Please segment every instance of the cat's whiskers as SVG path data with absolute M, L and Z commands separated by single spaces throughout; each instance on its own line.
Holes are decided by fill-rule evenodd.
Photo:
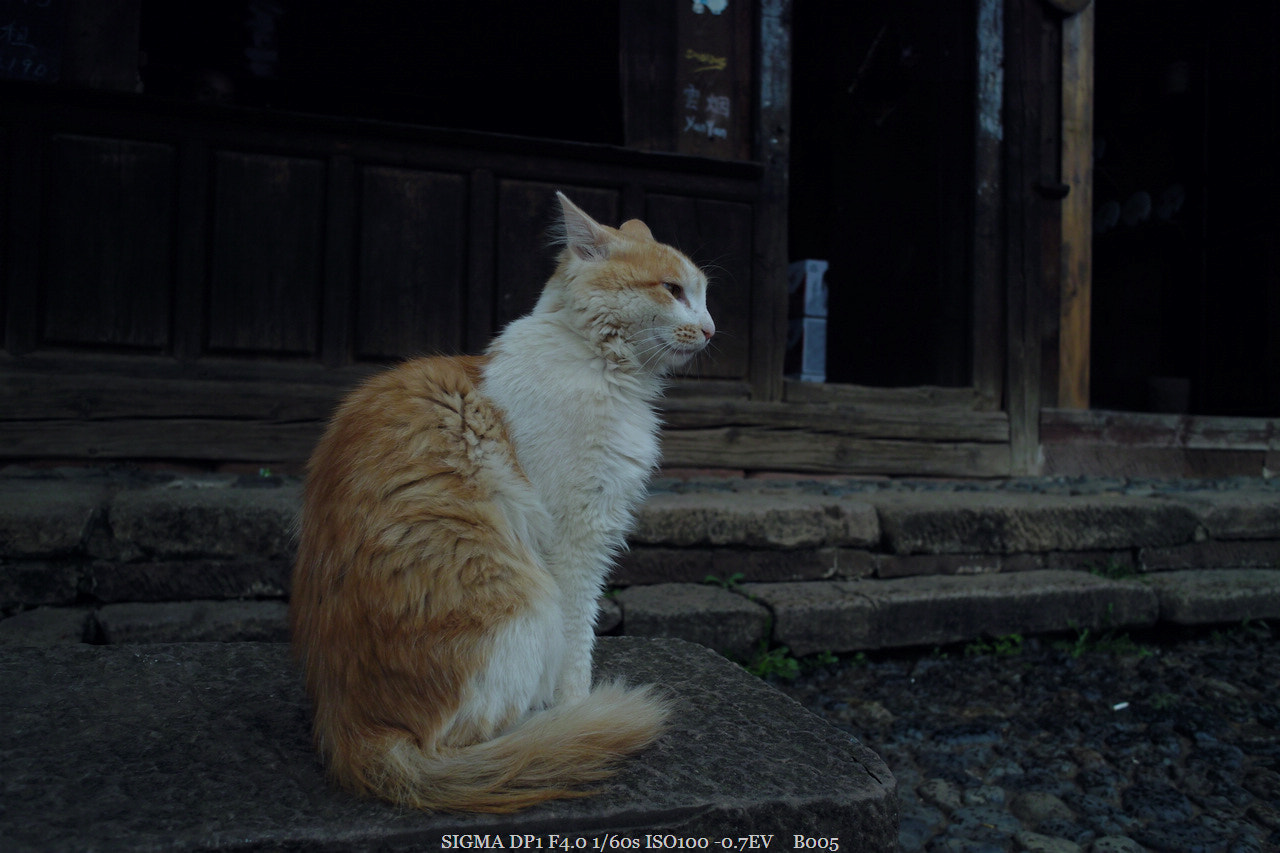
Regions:
M 675 343 L 666 340 L 655 334 L 650 337 L 651 345 L 643 349 L 638 349 L 636 353 L 637 357 L 641 362 L 642 369 L 651 372 L 657 372 L 652 369 L 654 364 L 665 360 L 669 354 L 679 352 L 683 354 L 687 352 Z M 705 350 L 705 348 L 694 352 L 689 356 L 694 359 Z

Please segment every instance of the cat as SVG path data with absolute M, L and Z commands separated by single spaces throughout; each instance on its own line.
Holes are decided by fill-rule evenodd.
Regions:
M 659 418 L 654 409 L 669 374 L 705 349 L 716 330 L 706 306 L 707 278 L 684 254 L 655 240 L 643 221 L 604 227 L 559 193 L 559 260 L 532 313 L 508 325 L 482 356 L 418 357 L 371 378 L 342 401 L 308 463 L 290 607 L 291 638 L 313 709 L 313 738 L 332 781 L 352 791 L 427 810 L 504 812 L 584 792 L 580 786 L 608 777 L 618 760 L 655 742 L 670 712 L 669 701 L 653 688 L 590 683 L 598 597 L 659 459 Z

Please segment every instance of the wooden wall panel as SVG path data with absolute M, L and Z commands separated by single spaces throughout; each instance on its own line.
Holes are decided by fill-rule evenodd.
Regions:
M 651 195 L 647 197 L 646 221 L 657 240 L 679 247 L 704 269 L 711 281 L 707 302 L 718 330 L 709 354 L 700 357 L 684 370 L 687 375 L 702 378 L 742 378 L 746 376 L 751 338 L 751 318 L 752 208 L 746 204 L 668 195 Z
M 356 355 L 362 359 L 386 359 L 441 352 L 462 352 L 466 322 L 466 261 L 468 198 L 466 180 L 460 176 L 394 168 L 366 167 L 361 174 L 359 268 L 355 301 Z
M 213 187 L 214 206 L 208 320 L 208 343 L 210 350 L 282 354 L 314 354 L 318 348 L 320 289 L 323 246 L 325 169 L 321 161 L 303 158 L 219 151 L 215 156 Z
M 62 90 L 17 88 L 0 83 L 0 282 L 5 324 L 0 369 L 0 459 L 126 459 L 281 462 L 306 458 L 335 398 L 384 360 L 435 350 L 481 351 L 500 327 L 530 310 L 555 262 L 547 231 L 559 214 L 554 191 L 561 188 L 590 214 L 610 226 L 631 215 L 648 219 L 658 234 L 714 265 L 713 309 L 723 332 L 709 366 L 727 377 L 675 383 L 684 399 L 741 399 L 749 393 L 740 353 L 760 348 L 745 320 L 761 303 L 748 281 L 761 270 L 760 165 L 650 154 L 625 149 L 331 121 L 130 98 L 84 98 Z
M 171 340 L 170 323 L 173 279 L 176 154 L 172 146 L 135 141 L 59 135 L 51 140 L 47 207 L 48 236 L 41 337 L 45 343 L 165 349 Z
M 591 216 L 604 224 L 617 226 L 621 202 L 618 190 L 555 185 L 528 181 L 504 180 L 498 187 L 497 258 L 497 281 L 495 305 L 495 331 L 532 310 L 545 282 L 554 268 L 555 249 L 549 246 L 549 229 L 560 213 L 554 192 L 559 189 Z
M 8 349 L 7 335 L 8 329 L 7 319 L 11 296 L 9 291 L 10 285 L 9 276 L 5 274 L 10 268 L 8 245 L 11 241 L 10 218 L 11 197 L 9 175 L 13 167 L 10 149 L 10 134 L 6 128 L 0 127 L 0 349 Z

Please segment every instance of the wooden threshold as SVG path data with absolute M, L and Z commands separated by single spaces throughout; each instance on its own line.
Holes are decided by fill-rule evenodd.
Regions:
M 1098 410 L 1045 409 L 1041 414 L 1041 440 L 1046 474 L 1128 477 L 1198 477 L 1273 476 L 1280 471 L 1280 418 L 1252 418 L 1192 415 L 1134 413 Z
M 96 372 L 74 359 L 61 359 L 31 367 L 9 359 L 0 369 L 0 460 L 171 460 L 299 465 L 309 454 L 339 398 L 360 374 L 339 377 L 306 365 L 200 362 L 200 375 L 185 375 L 173 365 L 152 375 L 137 375 L 137 358 L 95 360 Z M 1009 474 L 1009 425 L 1003 412 L 975 411 L 969 398 L 954 406 L 927 392 L 910 405 L 880 396 L 869 402 L 768 402 L 745 399 L 741 383 L 689 380 L 676 382 L 673 396 L 664 402 L 664 464 L 673 467 L 714 467 L 818 473 L 967 477 L 995 477 Z

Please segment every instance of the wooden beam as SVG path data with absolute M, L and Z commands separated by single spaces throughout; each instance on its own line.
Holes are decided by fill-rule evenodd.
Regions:
M 1062 209 L 1062 264 L 1059 357 L 1058 407 L 1072 409 L 1089 408 L 1092 234 L 1094 51 L 1095 6 L 1090 4 L 1086 9 L 1063 22 L 1062 95 L 1062 180 L 1070 188 Z
M 1009 440 L 1009 418 L 1002 412 L 976 412 L 958 408 L 934 406 L 908 407 L 893 405 L 812 405 L 750 401 L 697 401 L 669 400 L 663 407 L 664 423 L 673 430 L 717 427 L 766 429 L 828 434 L 845 437 L 877 438 L 916 441 L 969 442 L 1004 444 Z
M 975 104 L 973 227 L 973 383 L 978 395 L 1002 404 L 1004 395 L 1005 332 L 1003 317 L 1003 273 L 1002 188 L 1004 69 L 1004 0 L 978 0 L 976 19 L 977 78 Z
M 1042 413 L 1042 437 L 1046 443 L 1071 444 L 1102 444 L 1122 448 L 1143 447 L 1184 448 L 1229 451 L 1269 451 L 1280 445 L 1280 418 L 1262 418 L 1136 413 L 1096 410 L 1087 411 L 1046 409 Z
M 787 336 L 788 188 L 791 124 L 790 95 L 791 90 L 792 0 L 764 0 L 759 7 L 757 48 L 758 98 L 755 157 L 764 167 L 753 232 L 751 355 L 748 376 L 757 399 L 779 400 L 783 393 L 783 366 Z
M 1011 460 L 1014 474 L 1034 474 L 1038 450 L 1041 368 L 1039 289 L 1041 274 L 1041 211 L 1035 185 L 1041 180 L 1040 111 L 1042 107 L 1042 91 L 1047 82 L 1041 79 L 1040 22 L 1044 13 L 1038 0 L 1009 0 L 1005 5 L 1005 67 L 1003 145 L 1004 258 L 1005 312 L 1007 351 L 1005 367 L 1005 399 L 1011 427 Z
M 1010 466 L 1008 444 L 864 439 L 803 430 L 782 430 L 763 427 L 709 427 L 698 429 L 666 429 L 663 435 L 663 465 L 670 467 L 718 467 L 756 471 L 780 471 L 822 474 L 858 474 L 954 477 L 1006 477 Z

